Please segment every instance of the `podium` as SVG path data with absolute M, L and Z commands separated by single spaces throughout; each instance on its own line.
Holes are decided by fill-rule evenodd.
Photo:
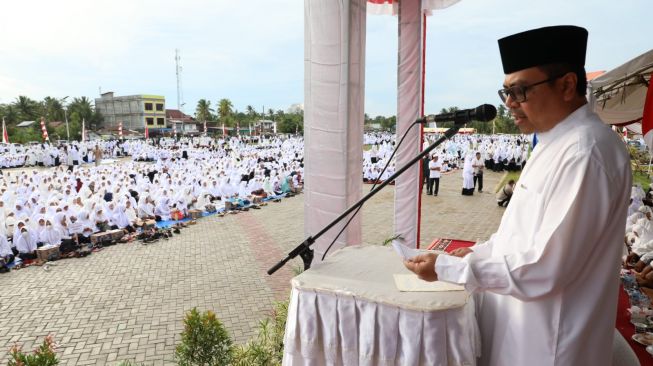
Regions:
M 480 353 L 480 336 L 476 321 L 473 297 L 465 291 L 435 292 L 400 292 L 395 286 L 393 275 L 410 273 L 391 247 L 375 246 L 353 246 L 342 249 L 293 279 L 284 343 L 284 354 L 283 365 L 371 365 L 476 365 L 476 358 Z

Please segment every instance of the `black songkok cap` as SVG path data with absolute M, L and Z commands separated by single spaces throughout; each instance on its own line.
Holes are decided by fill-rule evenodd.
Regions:
M 566 63 L 578 67 L 584 67 L 588 34 L 587 30 L 581 27 L 564 25 L 539 28 L 515 34 L 498 40 L 502 61 L 504 73 L 508 74 L 528 68 L 538 66 L 555 63 Z

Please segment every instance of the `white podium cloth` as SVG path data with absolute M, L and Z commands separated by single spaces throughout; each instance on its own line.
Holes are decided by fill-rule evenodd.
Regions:
M 392 279 L 394 274 L 410 273 L 392 248 L 377 246 L 357 246 L 344 248 L 292 280 L 292 291 L 284 342 L 284 365 L 475 365 L 480 351 L 480 340 L 475 315 L 473 298 L 465 291 L 431 292 L 398 292 Z

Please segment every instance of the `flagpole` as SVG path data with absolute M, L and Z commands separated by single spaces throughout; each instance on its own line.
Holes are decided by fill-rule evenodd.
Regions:
M 5 122 L 5 118 L 3 116 L 2 121 L 2 135 L 3 143 L 9 143 L 8 134 L 6 128 Z

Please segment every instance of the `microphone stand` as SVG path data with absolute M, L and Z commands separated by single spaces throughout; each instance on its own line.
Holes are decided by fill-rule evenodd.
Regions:
M 364 196 L 316 234 L 307 238 L 290 252 L 287 256 L 267 271 L 268 275 L 271 275 L 286 264 L 290 260 L 298 256 L 302 258 L 304 265 L 304 270 L 309 269 L 314 256 L 314 251 L 310 247 L 317 239 L 352 212 L 363 205 L 369 199 L 390 183 L 429 153 L 445 141 L 455 135 L 465 123 L 457 123 L 446 131 L 444 135 L 424 150 L 373 190 Z

